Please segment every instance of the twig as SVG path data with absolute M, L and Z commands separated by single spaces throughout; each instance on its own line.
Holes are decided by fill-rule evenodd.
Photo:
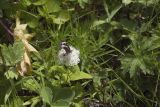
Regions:
M 10 30 L 3 22 L 0 18 L 0 23 L 5 30 L 11 35 L 14 36 L 14 35 Z

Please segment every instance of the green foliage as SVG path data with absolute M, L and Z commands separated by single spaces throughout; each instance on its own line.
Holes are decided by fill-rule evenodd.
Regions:
M 22 42 L 20 41 L 17 42 L 12 45 L 14 46 L 10 45 L 9 46 L 3 45 L 2 48 L 2 54 L 4 58 L 4 60 L 6 64 L 7 65 L 12 66 L 16 64 L 22 60 L 24 52 L 24 46 Z
M 160 22 L 159 24 L 160 17 L 159 13 L 160 9 L 160 4 L 159 0 L 0 0 L 0 43 L 1 41 L 0 50 L 0 93 L 0 105 L 6 107 L 19 107 L 23 106 L 40 107 L 42 106 L 47 107 L 91 107 L 96 106 L 109 107 L 107 106 L 117 107 L 121 106 L 126 107 L 160 107 L 160 73 L 159 69 L 160 64 L 159 59 L 160 61 Z M 24 51 L 24 45 L 21 41 L 11 42 L 14 37 L 13 32 L 15 25 L 15 21 L 17 10 L 20 14 L 19 15 L 22 23 L 27 24 L 27 32 L 34 32 L 35 35 L 30 43 L 38 50 L 39 54 L 35 53 L 31 53 L 32 74 L 21 77 L 18 73 L 16 64 L 20 64 L 23 57 Z M 59 44 L 63 41 L 69 42 L 67 43 L 73 46 L 80 51 L 80 63 L 77 65 L 72 67 L 61 65 L 58 59 L 58 53 L 60 49 Z
M 61 80 L 65 79 L 64 80 L 64 82 L 67 81 L 72 81 L 84 79 L 92 79 L 92 76 L 91 75 L 84 72 L 80 71 L 78 67 L 65 68 L 62 66 L 52 66 L 50 70 L 50 71 L 49 75 L 59 78 Z
M 52 90 L 48 87 L 43 87 L 40 91 L 40 96 L 41 96 L 43 101 L 49 104 L 51 104 L 53 95 L 52 94 Z

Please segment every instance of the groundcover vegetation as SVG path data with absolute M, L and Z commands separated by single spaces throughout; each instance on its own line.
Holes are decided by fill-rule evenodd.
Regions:
M 3 107 L 159 107 L 160 105 L 160 0 L 0 0 L 0 83 L 0 105 Z

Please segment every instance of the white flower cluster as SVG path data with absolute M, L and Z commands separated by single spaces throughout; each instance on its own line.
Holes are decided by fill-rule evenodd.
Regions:
M 78 50 L 71 46 L 68 47 L 70 47 L 70 51 L 68 54 L 65 49 L 62 48 L 59 52 L 58 56 L 61 63 L 62 64 L 66 65 L 67 66 L 72 66 L 77 65 L 80 61 L 79 57 L 80 53 L 79 50 Z

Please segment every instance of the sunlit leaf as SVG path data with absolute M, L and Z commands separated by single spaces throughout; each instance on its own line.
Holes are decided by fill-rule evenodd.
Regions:
M 51 104 L 53 96 L 52 90 L 48 87 L 42 87 L 42 89 L 40 91 L 40 96 L 41 96 L 43 101 L 49 104 Z
M 61 10 L 60 3 L 59 1 L 55 0 L 46 0 L 46 2 L 44 6 L 43 6 L 47 13 L 51 13 L 60 11 Z
M 69 79 L 72 81 L 84 79 L 92 79 L 92 76 L 90 74 L 80 71 L 76 71 L 74 72 L 69 75 Z
M 12 69 L 9 70 L 6 72 L 5 73 L 6 78 L 9 79 L 17 79 L 18 77 L 18 75 L 16 71 L 14 70 L 10 70 Z
M 132 1 L 133 0 L 122 0 L 122 4 L 123 3 L 126 5 L 130 4 Z

